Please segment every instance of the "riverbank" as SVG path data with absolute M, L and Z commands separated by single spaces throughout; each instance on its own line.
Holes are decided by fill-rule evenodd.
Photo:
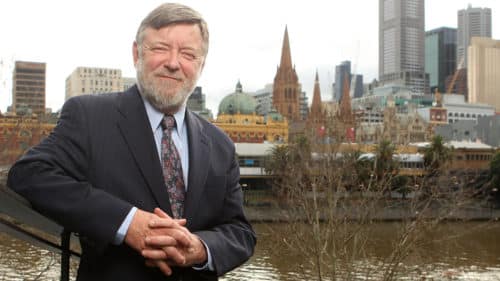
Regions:
M 373 221 L 398 221 L 415 219 L 419 218 L 428 219 L 439 219 L 445 221 L 475 221 L 500 220 L 500 209 L 486 206 L 480 202 L 473 202 L 463 206 L 451 208 L 446 208 L 438 206 L 432 206 L 428 208 L 424 214 L 417 212 L 411 202 L 400 201 L 395 204 L 393 202 L 389 205 L 373 207 L 369 211 L 363 206 L 343 206 L 336 209 L 334 213 L 335 218 L 356 221 L 363 219 Z M 276 206 L 245 206 L 245 214 L 250 221 L 255 223 L 264 222 L 268 223 L 277 222 L 288 222 L 294 220 L 306 220 L 306 215 L 296 208 L 287 207 L 283 208 Z M 320 220 L 325 220 L 326 215 L 320 215 Z

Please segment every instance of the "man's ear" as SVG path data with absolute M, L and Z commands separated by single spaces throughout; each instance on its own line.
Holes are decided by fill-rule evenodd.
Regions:
M 133 44 L 133 58 L 134 66 L 137 66 L 137 62 L 139 58 L 139 49 L 138 45 L 136 41 L 134 41 Z

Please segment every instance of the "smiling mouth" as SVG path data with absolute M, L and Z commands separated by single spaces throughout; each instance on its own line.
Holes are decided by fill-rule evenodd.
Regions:
M 163 75 L 158 75 L 158 77 L 160 77 L 162 79 L 166 79 L 173 80 L 181 82 L 182 80 L 182 78 L 174 77 L 175 76 Z

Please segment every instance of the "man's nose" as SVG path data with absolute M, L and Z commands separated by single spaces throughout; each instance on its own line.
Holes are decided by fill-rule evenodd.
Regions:
M 174 51 L 169 54 L 169 55 L 165 57 L 164 63 L 164 67 L 170 70 L 178 70 L 180 67 L 178 56 L 179 55 L 178 52 Z

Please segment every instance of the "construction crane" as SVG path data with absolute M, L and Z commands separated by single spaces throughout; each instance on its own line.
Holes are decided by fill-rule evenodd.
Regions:
M 458 75 L 463 65 L 465 57 L 462 57 L 460 62 L 448 86 L 446 93 L 451 93 L 458 77 Z

